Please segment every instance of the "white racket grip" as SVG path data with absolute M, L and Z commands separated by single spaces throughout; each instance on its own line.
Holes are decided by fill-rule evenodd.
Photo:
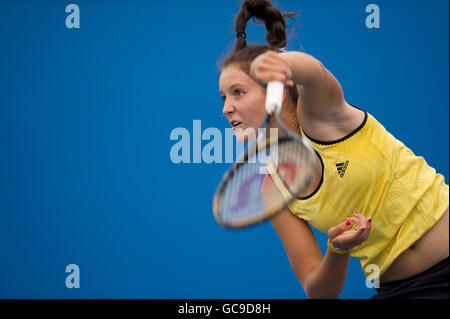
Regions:
M 284 88 L 284 84 L 282 82 L 276 81 L 271 81 L 267 83 L 266 94 L 266 105 L 265 105 L 267 113 L 272 114 L 275 109 L 277 108 L 281 108 L 282 104 Z

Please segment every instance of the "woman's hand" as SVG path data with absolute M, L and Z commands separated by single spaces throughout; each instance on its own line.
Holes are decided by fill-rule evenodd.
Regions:
M 336 226 L 329 229 L 328 233 L 328 237 L 333 247 L 342 250 L 349 250 L 356 246 L 360 245 L 368 238 L 370 233 L 372 220 L 365 217 L 357 212 L 354 213 L 355 217 L 348 217 L 346 221 Z M 349 230 L 352 223 L 357 225 L 357 230 Z
M 257 82 L 264 87 L 270 81 L 278 81 L 283 82 L 285 86 L 290 87 L 294 86 L 294 82 L 291 80 L 292 76 L 291 68 L 287 61 L 279 56 L 280 55 L 273 51 L 268 51 L 265 53 L 260 55 L 251 63 L 250 70 L 250 76 Z

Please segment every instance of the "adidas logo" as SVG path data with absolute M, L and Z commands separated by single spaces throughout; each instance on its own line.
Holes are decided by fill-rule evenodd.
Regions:
M 343 178 L 349 163 L 348 159 L 347 161 L 341 163 L 337 163 L 336 165 L 337 169 L 338 172 L 340 177 Z

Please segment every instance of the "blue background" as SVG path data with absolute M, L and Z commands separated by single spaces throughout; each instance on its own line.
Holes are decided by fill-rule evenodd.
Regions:
M 233 20 L 240 7 L 240 1 L 109 1 L 77 0 L 81 13 L 81 29 L 68 29 L 65 25 L 67 1 L 0 1 L 0 298 L 306 298 L 290 266 L 281 243 L 269 223 L 241 231 L 225 231 L 215 223 L 212 214 L 212 197 L 218 181 L 229 164 L 174 164 L 170 159 L 170 132 L 177 127 L 184 127 L 191 131 L 194 118 L 202 121 L 202 128 L 216 127 L 222 130 L 229 125 L 221 113 L 222 105 L 218 90 L 218 61 L 234 45 Z M 370 112 L 391 132 L 448 179 L 449 148 L 448 41 L 448 1 L 355 1 L 308 1 L 282 0 L 280 6 L 284 12 L 302 10 L 297 18 L 302 28 L 291 28 L 288 49 L 303 51 L 317 57 L 341 81 L 347 101 Z M 369 298 L 375 291 L 365 287 L 365 277 L 358 260 L 352 257 L 341 298 Z M 381 29 L 367 29 L 365 6 L 375 2 L 381 9 Z M 81 272 L 80 289 L 67 289 L 65 267 L 69 264 L 78 264 Z M 250 22 L 247 34 L 251 43 L 263 41 L 265 27 Z M 315 231 L 323 253 L 326 248 L 325 235 Z

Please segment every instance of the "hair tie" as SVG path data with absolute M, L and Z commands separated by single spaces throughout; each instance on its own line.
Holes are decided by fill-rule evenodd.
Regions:
M 242 36 L 245 40 L 246 38 L 246 33 L 242 31 L 238 31 L 240 32 L 237 32 L 237 36 L 236 37 L 238 38 Z

